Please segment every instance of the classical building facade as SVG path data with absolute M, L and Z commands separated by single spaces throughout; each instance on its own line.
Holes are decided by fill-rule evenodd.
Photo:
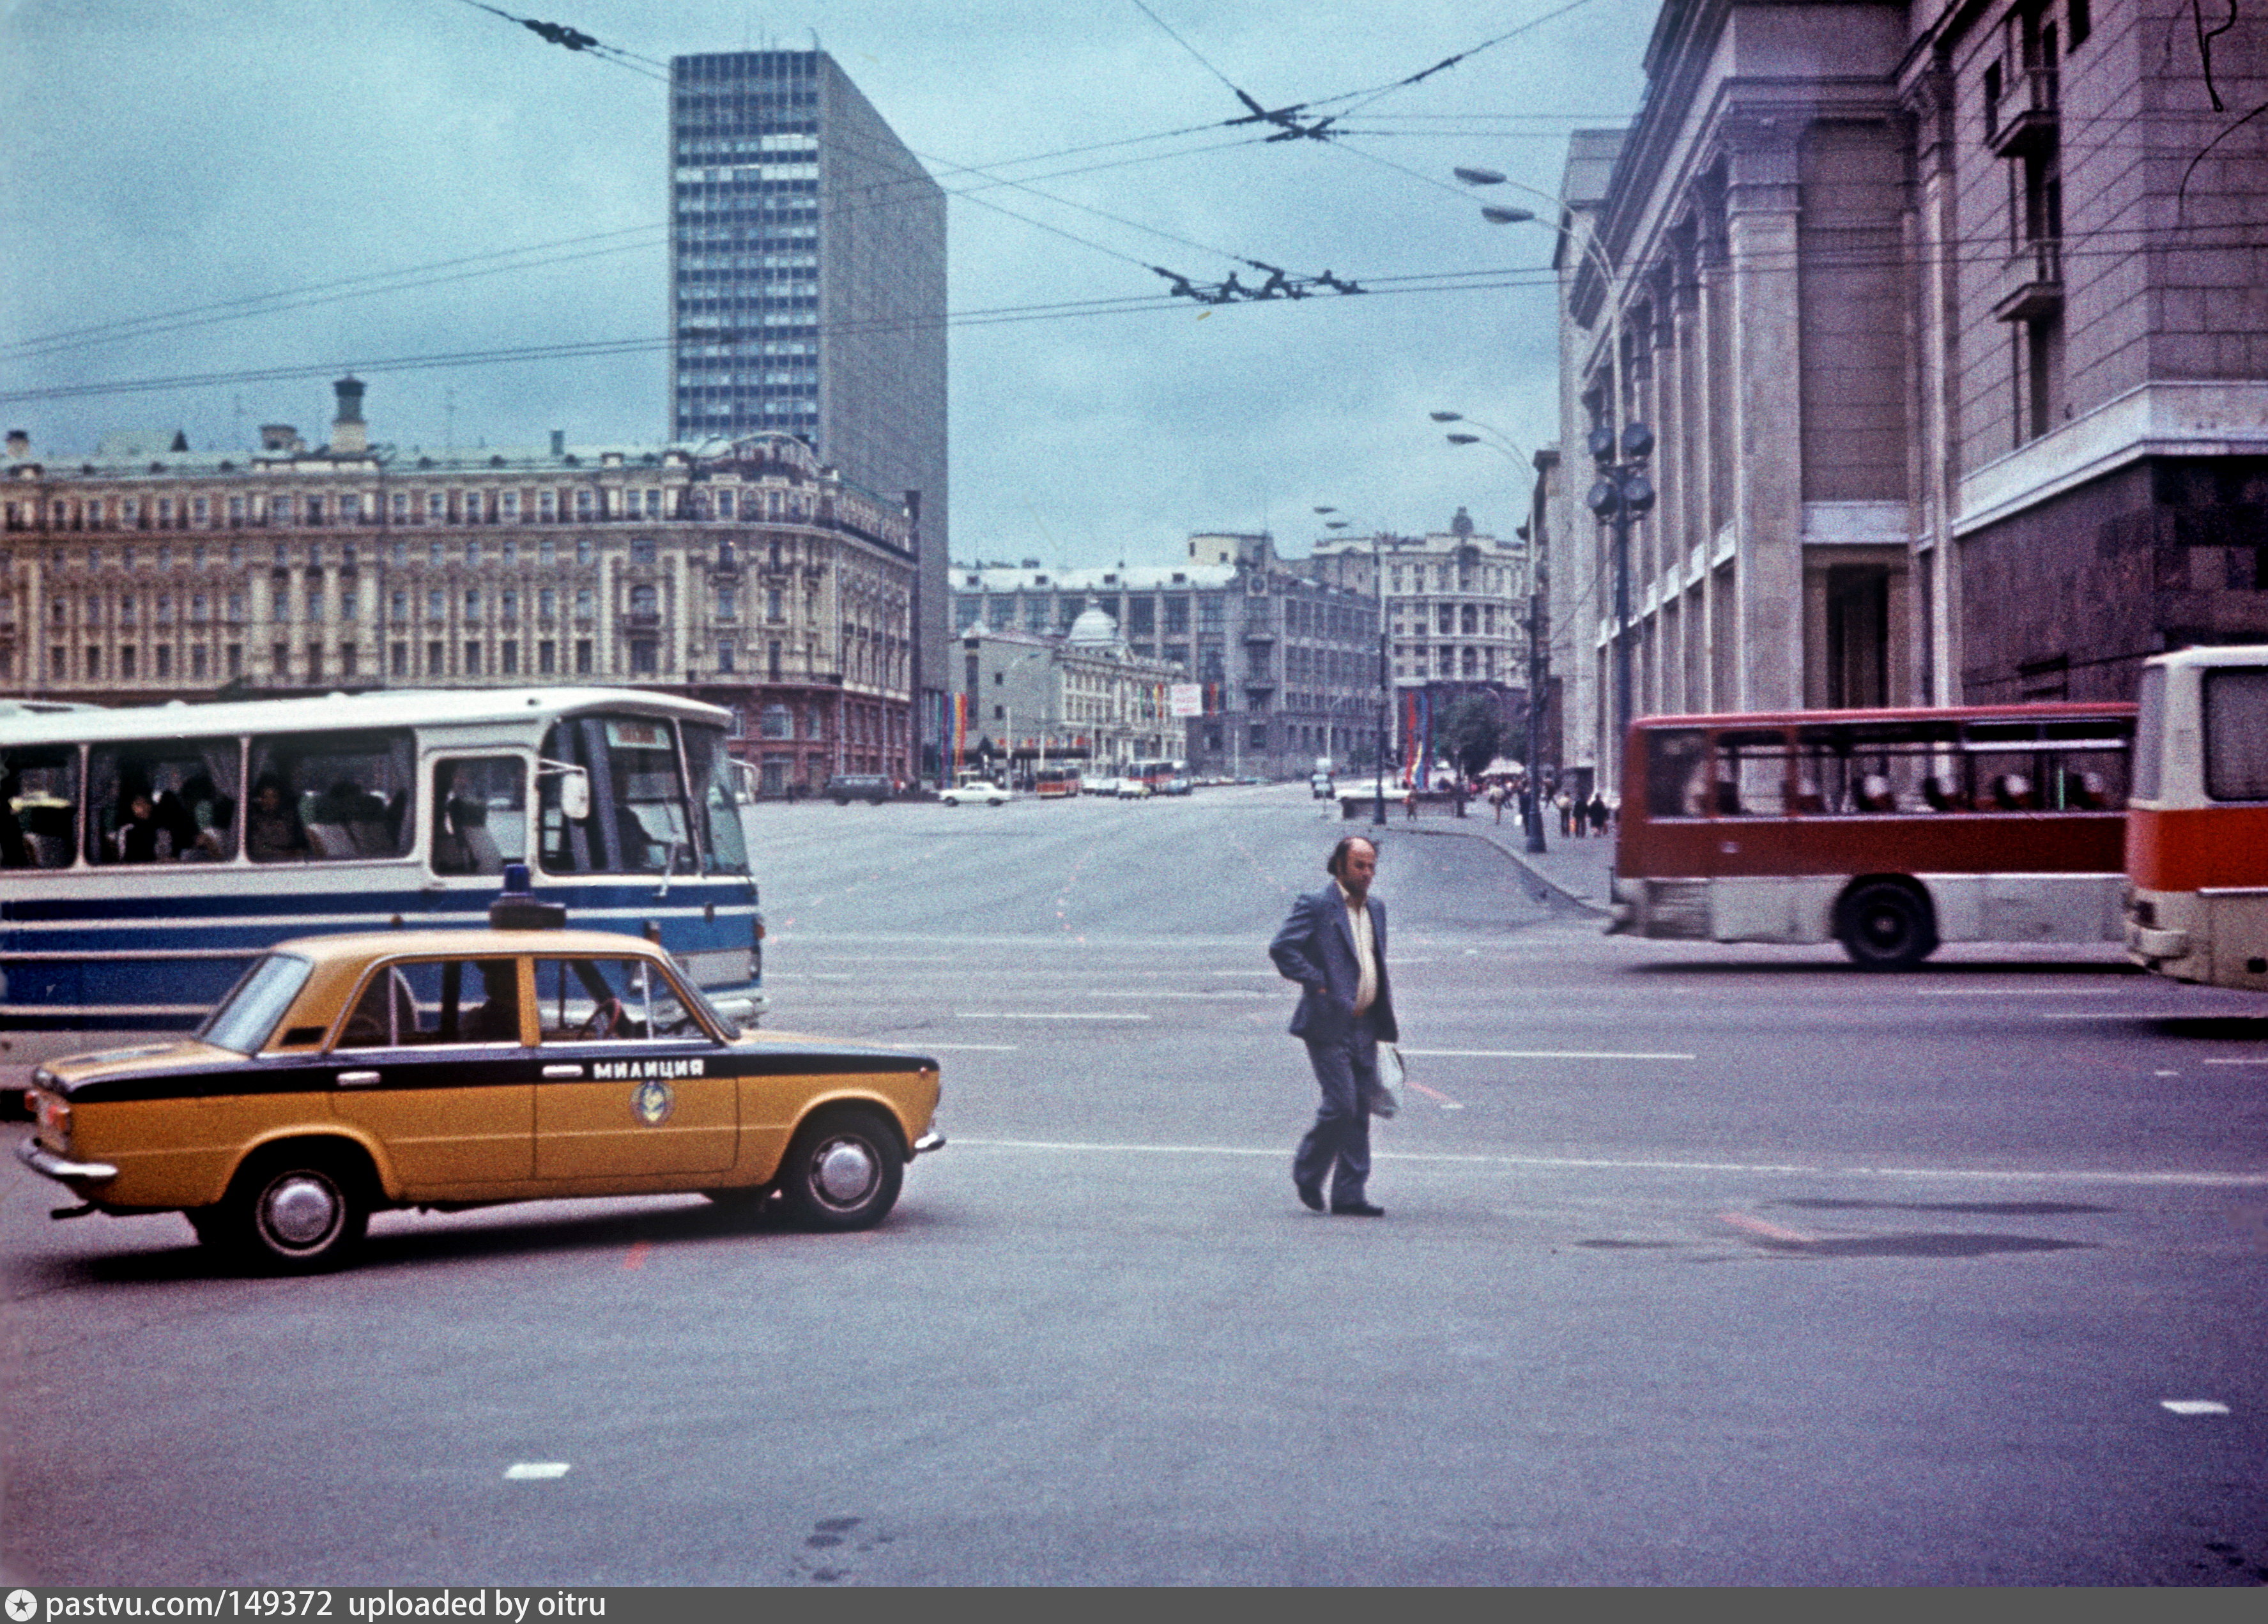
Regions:
M 775 792 L 843 770 L 911 772 L 913 553 L 906 510 L 835 476 L 797 437 L 770 432 L 659 446 L 587 447 L 405 452 L 369 441 L 358 381 L 342 379 L 330 442 L 313 449 L 288 425 L 269 425 L 261 451 L 233 459 L 186 452 L 80 460 L 36 455 L 28 434 L 11 435 L 0 490 L 0 685 L 45 696 L 117 704 L 348 689 L 582 683 L 660 687 L 728 707 Z
M 913 612 L 917 662 L 932 729 L 950 680 L 946 617 L 948 532 L 946 196 L 832 57 L 816 50 L 701 54 L 674 58 L 671 69 L 671 425 L 678 444 L 775 431 L 801 435 L 846 480 L 911 511 L 917 558 Z
M 1098 774 L 1115 774 L 1134 761 L 1182 758 L 1184 727 L 1171 714 L 1167 687 L 1185 676 L 1177 664 L 1133 652 L 1105 611 L 1091 606 L 1061 634 L 974 627 L 960 638 L 967 724 L 961 755 L 963 764 L 1006 761 L 1019 783 L 1027 783 L 1035 768 L 1048 764 L 1074 765 Z
M 1584 509 L 1586 434 L 1643 421 L 1658 437 L 1646 472 L 1659 496 L 1628 547 L 1634 711 L 1817 708 L 2131 694 L 2140 659 L 2181 643 L 2268 636 L 2262 521 L 2268 485 L 2268 241 L 2254 222 L 2268 196 L 2268 126 L 2242 115 L 2268 96 L 2268 18 L 2239 17 L 2213 43 L 2213 85 L 2178 9 L 2165 0 L 1996 0 L 1958 5 L 1668 0 L 1647 48 L 1646 108 L 1628 132 L 1580 132 L 1571 150 L 1561 217 L 1564 489 L 1551 524 L 1600 588 L 1581 608 L 1568 755 L 1612 763 L 1616 545 Z
M 956 564 L 954 576 L 955 622 L 963 628 L 1067 632 L 1086 608 L 1099 607 L 1116 623 L 1132 654 L 1176 665 L 1204 690 L 1205 714 L 1187 723 L 1184 745 L 1168 753 L 1203 775 L 1292 776 L 1309 771 L 1317 757 L 1368 762 L 1375 733 L 1375 603 L 1369 596 L 1301 574 L 1304 562 L 1281 560 L 1266 534 L 1207 533 L 1190 537 L 1186 564 L 1050 570 L 1028 559 L 1020 566 Z

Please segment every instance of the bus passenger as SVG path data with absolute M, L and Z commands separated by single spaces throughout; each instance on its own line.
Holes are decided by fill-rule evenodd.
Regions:
M 247 814 L 246 834 L 247 855 L 254 862 L 306 860 L 311 845 L 280 775 L 271 772 L 263 774 L 254 785 L 252 805 Z
M 1925 803 L 1933 812 L 1950 812 L 1965 810 L 1965 797 L 1940 777 L 1933 775 L 1925 778 L 1921 787 Z
M 164 832 L 156 816 L 153 801 L 146 789 L 136 789 L 128 797 L 114 836 L 118 861 L 131 863 L 154 863 L 158 859 L 160 834 Z
M 1888 812 L 1896 811 L 1896 797 L 1889 779 L 1880 774 L 1868 774 L 1862 778 L 1857 800 L 1857 810 L 1862 812 Z

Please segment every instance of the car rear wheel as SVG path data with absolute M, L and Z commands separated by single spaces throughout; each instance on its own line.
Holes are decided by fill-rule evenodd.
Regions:
M 370 1215 L 366 1168 L 357 1166 L 350 1154 L 316 1148 L 289 1147 L 255 1159 L 241 1171 L 221 1207 L 199 1231 L 200 1238 L 237 1253 L 257 1267 L 281 1273 L 310 1273 L 333 1268 L 344 1261 L 363 1239 Z
M 878 1224 L 892 1209 L 902 1186 L 904 1159 L 896 1132 L 879 1113 L 865 1108 L 836 1108 L 814 1119 L 797 1134 L 782 1170 L 778 1185 L 792 1217 L 806 1227 L 830 1231 L 857 1231 Z
M 1932 910 L 1926 899 L 1903 884 L 1878 880 L 1858 886 L 1845 895 L 1838 911 L 1838 937 L 1850 959 L 1867 969 L 1899 969 L 1911 967 L 1925 959 L 1939 945 Z

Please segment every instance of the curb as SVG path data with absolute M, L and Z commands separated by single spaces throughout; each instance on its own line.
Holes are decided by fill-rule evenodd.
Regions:
M 1428 828 L 1411 821 L 1388 826 L 1395 833 L 1477 840 L 1492 847 L 1520 868 L 1534 882 L 1546 888 L 1564 901 L 1588 914 L 1600 917 L 1608 917 L 1611 910 L 1590 898 L 1572 891 L 1526 861 L 1524 853 L 1517 852 L 1484 829 Z

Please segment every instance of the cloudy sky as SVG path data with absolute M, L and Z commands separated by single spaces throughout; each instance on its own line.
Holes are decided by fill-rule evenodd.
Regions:
M 1428 411 L 1462 410 L 1529 452 L 1553 423 L 1551 231 L 1539 224 L 1489 225 L 1452 166 L 1483 165 L 1511 177 L 1486 200 L 1551 214 L 1570 129 L 1623 123 L 1636 105 L 1655 0 L 1403 0 L 1388 6 L 1324 0 L 1076 0 L 945 6 L 915 1 L 512 0 L 498 11 L 571 25 L 625 54 L 612 60 L 559 48 L 468 0 L 0 0 L 0 95 L 14 114 L 0 186 L 0 415 L 52 456 L 85 455 L 112 430 L 182 428 L 198 450 L 247 445 L 262 422 L 291 422 L 319 441 L 331 415 L 328 368 L 362 370 L 372 437 L 401 445 L 528 444 L 559 428 L 573 441 L 658 441 L 666 435 L 666 88 L 640 64 L 698 50 L 808 47 L 814 34 L 951 192 L 953 543 L 957 558 L 1038 556 L 1059 565 L 1165 561 L 1191 530 L 1271 528 L 1289 553 L 1304 553 L 1328 504 L 1363 532 L 1440 529 L 1461 503 L 1486 532 L 1507 532 L 1521 515 L 1521 471 L 1483 446 L 1451 448 Z M 1212 283 L 1250 260 L 1362 282 L 1373 294 L 1215 308 L 1167 302 L 1152 264 Z M 1241 127 L 1233 84 L 1272 107 L 1303 101 L 1342 115 L 1342 139 L 1266 143 Z M 384 370 L 386 361 L 622 340 L 617 354 Z M 1337 101 L 1469 51 L 1466 60 L 1389 94 Z M 56 395 L 88 385 L 188 378 L 164 389 Z M 986 317 L 1036 305 L 1074 307 L 1048 319 Z M 320 377 L 245 376 L 308 366 Z

